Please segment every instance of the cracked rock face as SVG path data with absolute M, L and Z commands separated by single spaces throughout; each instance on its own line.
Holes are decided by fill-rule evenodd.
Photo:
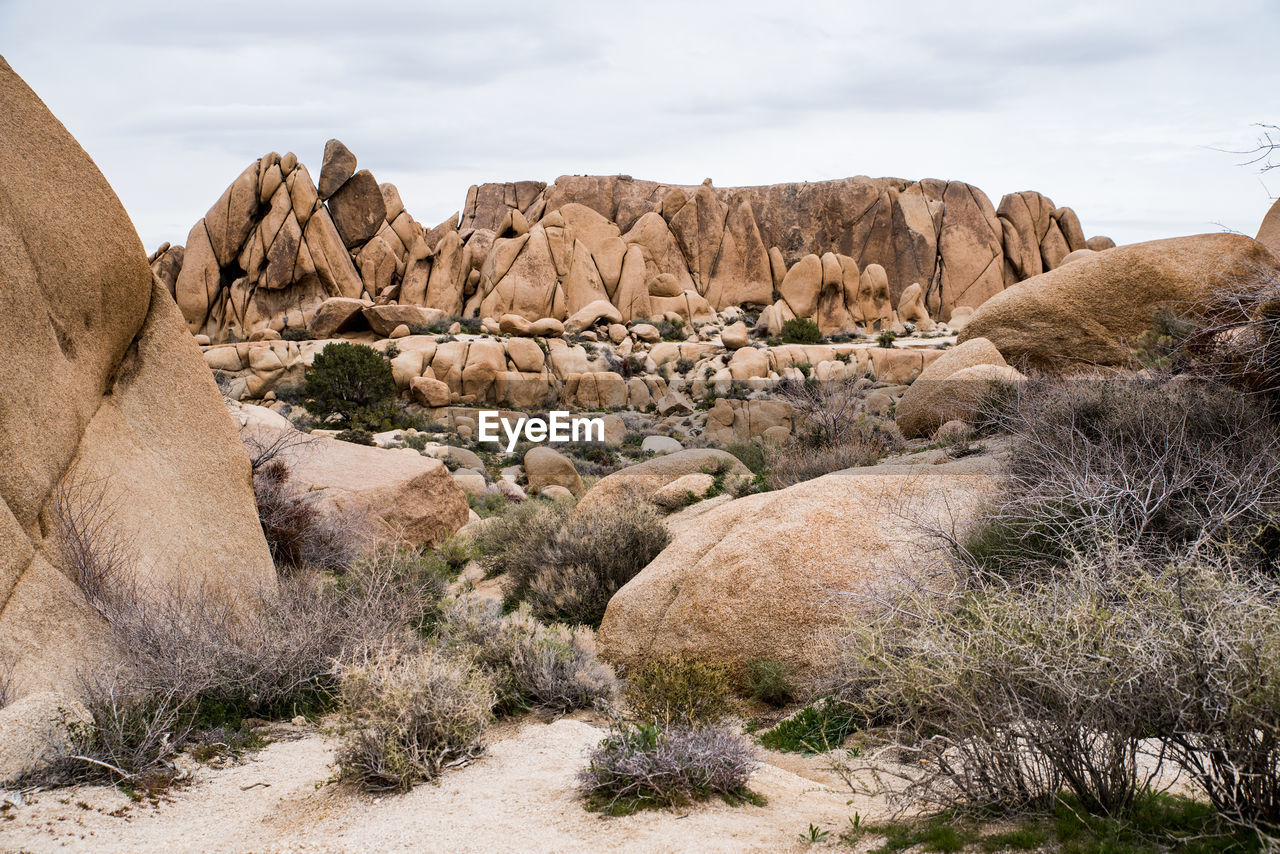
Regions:
M 997 209 L 981 190 L 963 182 L 863 177 L 751 187 L 676 186 L 618 176 L 564 176 L 549 184 L 529 181 L 472 186 L 461 211 L 428 231 L 411 218 L 393 185 L 377 183 L 368 169 L 356 171 L 356 156 L 336 139 L 326 145 L 318 187 L 294 155 L 269 154 L 247 167 L 190 233 L 186 246 L 166 246 L 152 256 L 152 268 L 173 293 L 193 333 L 207 335 L 215 343 L 245 340 L 260 330 L 313 329 L 317 309 L 327 299 L 342 298 L 427 307 L 452 315 L 566 320 L 596 301 L 608 301 L 626 321 L 660 320 L 669 312 L 697 322 L 734 307 L 768 308 L 778 321 L 798 317 L 814 320 L 827 334 L 896 327 L 892 307 L 918 284 L 921 297 L 911 302 L 931 319 L 946 321 L 957 308 L 973 309 L 1014 283 L 1060 266 L 1071 252 L 1113 246 L 1109 238 L 1086 238 L 1075 213 L 1030 190 L 1005 196 Z M 869 268 L 881 294 L 870 304 L 860 279 Z
M 136 233 L 114 193 L 87 154 L 9 66 L 0 59 L 0 88 L 8 117 L 0 129 L 0 342 L 6 370 L 0 377 L 0 454 L 6 462 L 0 473 L 0 656 L 13 660 L 16 693 L 72 686 L 76 671 L 110 661 L 110 643 L 77 583 L 73 562 L 66 556 L 56 507 L 61 503 L 97 522 L 98 543 L 119 543 L 130 554 L 121 579 L 147 586 L 192 581 L 233 597 L 275 582 L 274 570 L 257 518 L 247 457 L 179 309 L 154 279 Z M 222 210 L 226 229 L 240 233 L 233 210 L 243 189 L 238 181 Z M 211 264 L 226 243 L 207 243 L 204 249 Z

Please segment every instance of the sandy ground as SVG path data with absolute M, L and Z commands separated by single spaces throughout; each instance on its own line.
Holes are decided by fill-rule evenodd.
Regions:
M 504 851 L 551 852 L 775 852 L 813 850 L 799 838 L 811 823 L 830 832 L 825 845 L 834 845 L 854 810 L 875 817 L 884 807 L 852 796 L 817 758 L 762 751 L 764 763 L 751 779 L 751 788 L 769 798 L 767 806 L 731 806 L 717 801 L 689 808 L 610 818 L 585 811 L 574 791 L 574 776 L 589 749 L 602 737 L 602 725 L 581 716 L 545 723 L 530 718 L 495 728 L 487 752 L 474 763 L 401 795 L 372 796 L 332 781 L 333 739 L 313 732 L 273 743 L 240 764 L 220 769 L 198 767 L 191 782 L 159 804 L 135 803 L 113 788 L 85 786 L 34 793 L 0 817 L 0 848 L 5 851 L 328 852 L 409 851 L 489 852 Z

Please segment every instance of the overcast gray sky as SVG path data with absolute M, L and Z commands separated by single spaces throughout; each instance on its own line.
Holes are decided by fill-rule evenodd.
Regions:
M 157 0 L 0 0 L 0 50 L 95 159 L 124 202 L 149 250 L 165 240 L 178 242 L 246 164 L 267 151 L 295 151 L 317 176 L 324 140 L 338 136 L 380 180 L 396 183 L 410 213 L 430 227 L 460 207 L 470 183 L 618 172 L 660 181 L 728 186 L 868 175 L 965 180 L 982 188 L 996 204 L 1006 192 L 1034 188 L 1077 210 L 1088 234 L 1107 234 L 1122 242 L 1229 228 L 1253 235 L 1280 185 L 1280 170 L 1263 177 L 1224 149 L 1248 149 L 1256 140 L 1255 122 L 1280 122 L 1280 2 L 1270 0 L 1058 2 L 765 2 L 419 2 L 161 2 Z

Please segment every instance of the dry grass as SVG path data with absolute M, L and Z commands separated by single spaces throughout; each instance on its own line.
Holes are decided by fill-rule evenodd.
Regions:
M 489 574 L 503 574 L 503 590 L 508 608 L 526 601 L 535 617 L 545 621 L 562 621 L 597 627 L 612 595 L 650 562 L 670 542 L 670 534 L 652 504 L 639 498 L 629 498 L 581 511 L 556 503 L 530 502 L 485 527 L 474 543 Z
M 465 653 L 494 675 L 498 696 L 496 708 L 501 712 L 530 708 L 559 713 L 613 700 L 618 692 L 613 669 L 597 659 L 594 632 L 584 626 L 572 627 L 561 624 L 544 625 L 532 617 L 526 607 L 504 615 L 498 604 L 490 599 L 455 601 L 446 611 L 440 624 L 437 639 L 444 647 Z
M 415 655 L 383 654 L 346 670 L 341 689 L 346 730 L 336 757 L 340 776 L 373 790 L 408 790 L 417 782 L 433 779 L 449 766 L 465 763 L 483 751 L 482 737 L 491 719 L 495 696 L 491 676 L 468 659 L 431 650 Z
M 1215 547 L 1271 569 L 1280 555 L 1280 435 L 1262 407 L 1228 388 L 1199 381 L 1158 376 L 1150 379 L 1124 378 L 1028 382 L 986 408 L 985 423 L 1013 439 L 1001 493 L 987 513 L 986 523 L 962 549 L 968 562 L 983 570 L 1015 575 L 1056 563 L 1074 552 L 1090 552 L 1114 544 L 1158 551 L 1198 544 Z

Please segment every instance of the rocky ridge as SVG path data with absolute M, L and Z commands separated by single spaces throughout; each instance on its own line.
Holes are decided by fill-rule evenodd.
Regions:
M 949 320 L 957 309 L 972 309 L 1011 285 L 1059 266 L 1070 252 L 1114 246 L 1107 237 L 1086 238 L 1075 212 L 1031 190 L 1005 196 L 997 207 L 976 187 L 957 181 L 856 177 L 829 181 L 732 188 L 670 185 L 620 176 L 563 176 L 551 184 L 532 181 L 473 185 L 460 213 L 429 229 L 413 220 L 394 185 L 378 182 L 340 141 L 328 142 L 318 183 L 294 154 L 269 154 L 249 165 L 194 227 L 183 246 L 164 244 L 150 258 L 153 269 L 173 294 L 192 332 L 219 343 L 305 330 L 320 338 L 343 330 L 425 326 L 439 315 L 587 323 L 603 311 L 623 322 L 673 317 L 706 322 L 732 306 L 764 310 L 763 323 L 776 332 L 792 316 L 813 319 L 825 334 L 878 331 L 906 318 Z

